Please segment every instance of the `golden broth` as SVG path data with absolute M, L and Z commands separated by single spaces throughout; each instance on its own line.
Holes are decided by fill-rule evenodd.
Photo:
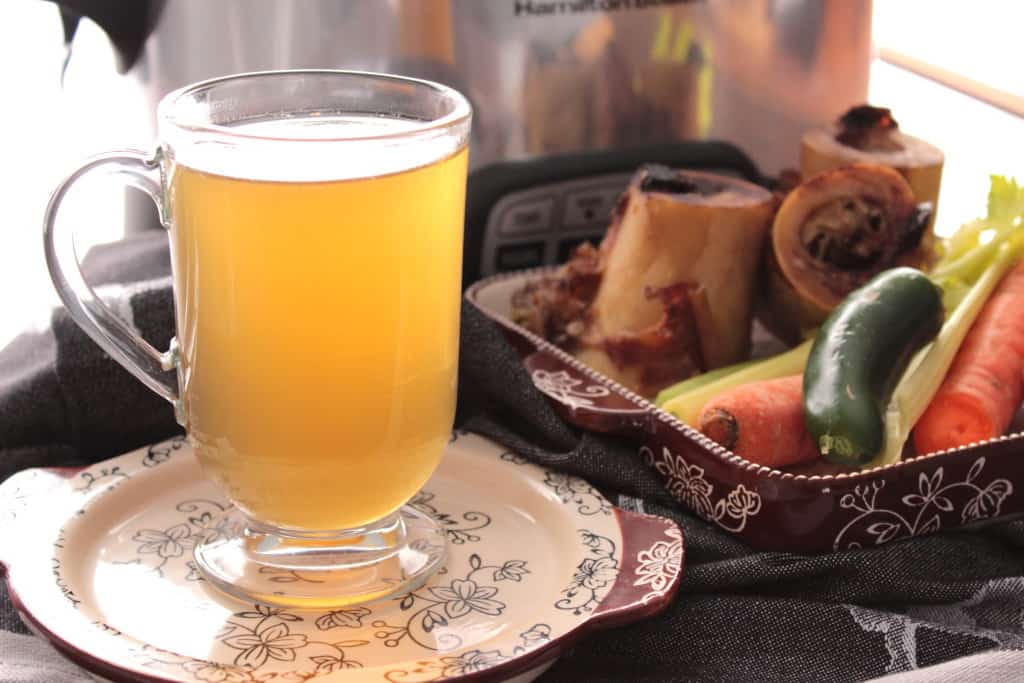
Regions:
M 213 175 L 178 164 L 173 170 L 169 194 L 183 404 L 187 425 L 202 465 L 244 511 L 257 520 L 286 527 L 321 530 L 359 527 L 386 516 L 408 500 L 429 478 L 440 458 L 452 426 L 456 385 L 464 199 L 467 156 L 465 149 L 441 161 L 408 171 L 365 178 L 325 182 L 278 182 Z

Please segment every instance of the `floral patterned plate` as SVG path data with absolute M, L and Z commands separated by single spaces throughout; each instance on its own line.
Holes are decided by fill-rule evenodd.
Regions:
M 479 436 L 456 433 L 440 467 L 412 504 L 438 518 L 447 532 L 450 549 L 448 565 L 424 587 L 401 599 L 331 611 L 287 610 L 235 601 L 206 585 L 195 569 L 189 549 L 198 539 L 223 532 L 228 504 L 202 475 L 186 440 L 169 441 L 82 469 L 33 469 L 15 475 L 0 485 L 0 554 L 13 600 L 26 623 L 74 661 L 109 680 L 241 683 L 256 681 L 342 681 L 531 680 L 577 639 L 592 629 L 627 623 L 655 614 L 668 605 L 678 588 L 683 566 L 683 541 L 680 528 L 669 520 L 616 509 L 585 481 L 541 468 Z M 292 571 L 269 579 L 282 585 L 308 579 Z

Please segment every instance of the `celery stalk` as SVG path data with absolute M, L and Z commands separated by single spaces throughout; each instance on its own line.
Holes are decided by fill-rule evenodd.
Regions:
M 987 220 L 977 219 L 962 226 L 943 243 L 945 251 L 943 260 L 951 261 L 967 254 L 980 244 L 981 235 L 992 226 Z
M 1004 240 L 1014 232 L 1013 226 L 996 231 L 991 241 L 983 245 L 977 246 L 966 253 L 954 259 L 945 259 L 933 269 L 930 275 L 934 280 L 942 280 L 948 278 L 955 278 L 967 281 L 971 281 L 981 273 L 990 262 Z
M 800 345 L 773 357 L 755 362 L 744 368 L 732 372 L 721 378 L 679 395 L 665 402 L 660 407 L 690 426 L 697 428 L 700 412 L 709 401 L 724 392 L 748 383 L 773 379 L 802 373 L 813 341 L 809 339 Z
M 697 375 L 672 385 L 659 392 L 655 399 L 655 404 L 659 406 L 676 397 L 699 388 L 759 362 L 758 360 L 749 360 L 708 371 Z
M 887 406 L 885 414 L 886 439 L 883 451 L 863 467 L 866 469 L 900 461 L 904 446 L 914 425 L 927 408 L 945 377 L 964 338 L 994 289 L 1020 256 L 1021 240 L 1009 240 L 999 244 L 994 257 L 957 307 L 948 317 L 934 341 L 919 352 L 897 385 Z

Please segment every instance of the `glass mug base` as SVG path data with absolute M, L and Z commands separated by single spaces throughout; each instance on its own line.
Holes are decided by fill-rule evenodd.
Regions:
M 196 545 L 193 555 L 200 573 L 210 584 L 231 596 L 247 601 L 294 608 L 325 609 L 371 602 L 401 595 L 420 588 L 443 564 L 448 554 L 444 532 L 433 518 L 407 505 L 395 513 L 366 527 L 338 532 L 298 532 L 280 529 L 250 520 L 239 513 L 224 527 L 231 530 Z

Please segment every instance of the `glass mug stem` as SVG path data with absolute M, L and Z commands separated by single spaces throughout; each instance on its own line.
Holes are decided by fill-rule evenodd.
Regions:
M 96 156 L 66 178 L 53 193 L 44 218 L 45 255 L 52 280 L 72 319 L 108 354 L 152 390 L 172 403 L 204 470 L 231 503 L 194 550 L 195 563 L 208 584 L 244 600 L 294 607 L 327 608 L 376 600 L 413 591 L 439 570 L 446 556 L 445 534 L 436 521 L 409 501 L 435 469 L 449 437 L 454 411 L 461 281 L 461 247 L 470 109 L 463 96 L 441 85 L 386 75 L 313 70 L 240 74 L 200 83 L 169 94 L 160 105 L 160 145 L 152 156 L 131 150 Z M 156 350 L 100 300 L 81 274 L 70 226 L 56 220 L 60 205 L 73 183 L 89 174 L 114 176 L 151 196 L 170 235 L 177 333 L 167 353 Z

